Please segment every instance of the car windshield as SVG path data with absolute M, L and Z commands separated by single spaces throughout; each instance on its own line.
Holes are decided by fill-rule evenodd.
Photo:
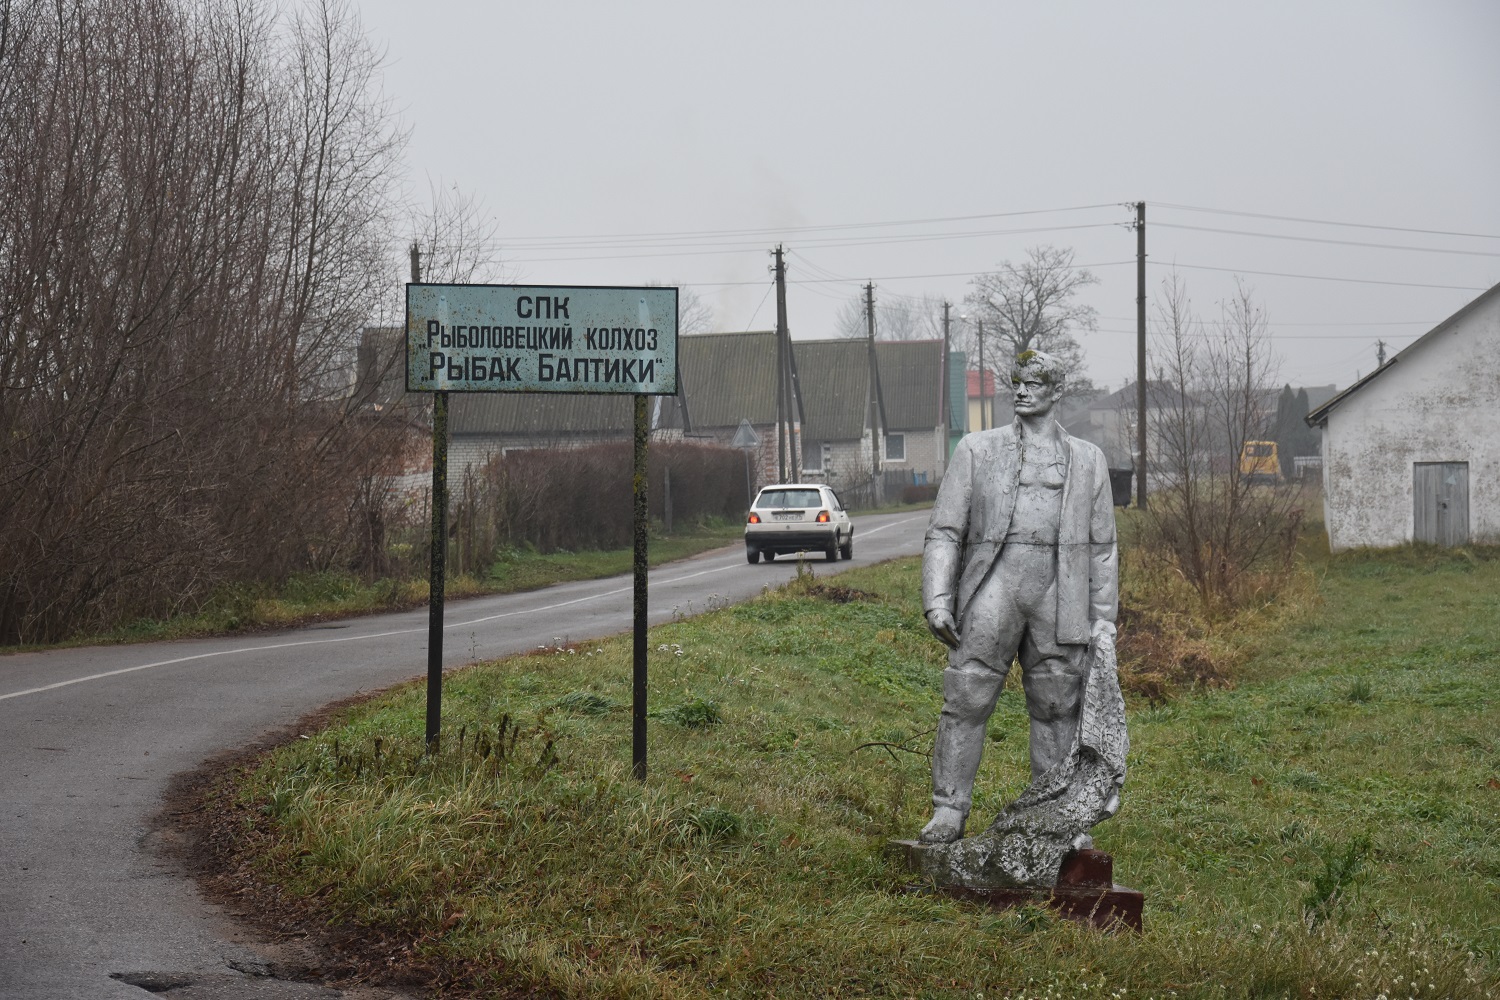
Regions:
M 767 489 L 762 492 L 756 502 L 756 506 L 766 508 L 806 508 L 819 506 L 821 502 L 819 492 L 814 489 Z

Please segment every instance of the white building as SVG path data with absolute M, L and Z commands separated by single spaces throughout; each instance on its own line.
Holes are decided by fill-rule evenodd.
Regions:
M 1308 422 L 1323 429 L 1322 442 L 1325 519 L 1331 550 L 1395 546 L 1415 541 L 1447 545 L 1500 542 L 1500 285 L 1494 286 L 1392 358 L 1389 362 L 1308 414 Z

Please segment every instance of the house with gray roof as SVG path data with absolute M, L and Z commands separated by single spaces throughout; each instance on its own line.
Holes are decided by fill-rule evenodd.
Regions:
M 868 488 L 874 469 L 871 447 L 872 424 L 878 424 L 878 415 L 873 421 L 871 411 L 876 405 L 872 390 L 867 342 L 858 338 L 794 342 L 793 349 L 796 356 L 803 412 L 802 433 L 802 466 L 806 480 L 827 482 L 843 494 Z
M 876 343 L 877 367 L 884 406 L 882 424 L 884 433 L 882 464 L 886 469 L 911 471 L 919 482 L 936 483 L 941 479 L 948 455 L 944 442 L 944 421 L 942 411 L 943 353 L 941 340 L 924 341 L 884 341 Z
M 941 478 L 948 457 L 942 415 L 942 341 L 880 341 L 875 344 L 875 363 L 872 370 L 868 341 L 860 339 L 794 341 L 802 408 L 803 467 L 806 479 L 827 482 L 852 496 L 868 490 L 877 470 L 891 482 L 936 484 Z
M 661 419 L 656 425 L 658 436 L 733 446 L 742 422 L 748 422 L 758 442 L 749 452 L 755 487 L 778 479 L 776 375 L 776 336 L 774 331 L 685 335 L 678 340 L 679 396 L 662 398 Z M 794 391 L 788 425 L 795 442 L 801 418 L 797 395 Z

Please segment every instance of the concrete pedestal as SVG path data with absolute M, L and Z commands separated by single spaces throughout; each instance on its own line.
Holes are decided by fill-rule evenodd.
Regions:
M 1102 851 L 1091 849 L 1073 851 L 1065 857 L 1056 885 L 1051 888 L 1005 887 L 971 887 L 944 884 L 940 876 L 934 879 L 933 846 L 910 840 L 890 841 L 889 852 L 911 872 L 927 876 L 935 890 L 956 898 L 976 901 L 999 910 L 1028 904 L 1048 906 L 1066 918 L 1111 930 L 1126 928 L 1137 931 L 1142 930 L 1143 893 L 1114 883 L 1112 879 L 1112 857 Z

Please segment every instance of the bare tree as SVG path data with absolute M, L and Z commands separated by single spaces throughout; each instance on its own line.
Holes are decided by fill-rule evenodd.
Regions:
M 1270 348 L 1266 314 L 1247 287 L 1239 283 L 1235 296 L 1222 305 L 1220 321 L 1206 325 L 1195 315 L 1183 281 L 1175 273 L 1164 281 L 1155 306 L 1153 355 L 1158 359 L 1152 392 L 1153 414 L 1151 456 L 1152 500 L 1145 515 L 1145 549 L 1170 562 L 1195 589 L 1211 611 L 1234 606 L 1258 591 L 1273 587 L 1288 571 L 1301 515 L 1298 489 L 1289 483 L 1259 484 L 1240 474 L 1239 460 L 1246 442 L 1266 439 L 1273 420 L 1264 403 L 1275 383 L 1278 364 Z
M 226 578 L 272 579 L 298 568 L 329 566 L 347 546 L 351 461 L 359 440 L 344 403 L 354 335 L 384 290 L 391 233 L 392 189 L 402 138 L 378 89 L 378 63 L 346 2 L 311 2 L 290 18 L 255 0 L 13 0 L 4 7 L 0 69 L 0 428 L 0 642 L 42 639 L 193 605 Z
M 942 298 L 928 294 L 915 297 L 888 293 L 883 295 L 877 290 L 875 297 L 875 333 L 877 339 L 894 341 L 942 339 Z M 835 319 L 835 336 L 847 338 L 864 338 L 868 336 L 865 293 L 861 292 L 843 302 Z
M 485 214 L 483 203 L 478 197 L 464 192 L 455 184 L 444 184 L 439 181 L 430 183 L 428 206 L 417 217 L 415 242 L 421 252 L 424 281 L 450 284 L 489 283 L 501 280 L 504 270 L 498 255 L 498 220 Z
M 1062 358 L 1070 371 L 1082 371 L 1082 350 L 1076 332 L 1094 330 L 1097 325 L 1095 309 L 1078 301 L 1079 291 L 1099 281 L 1090 271 L 1075 266 L 1073 249 L 1044 246 L 1030 248 L 1021 263 L 1002 262 L 997 271 L 977 276 L 971 282 L 972 290 L 964 302 L 970 317 L 983 323 L 986 338 L 985 349 L 987 368 L 1005 376 L 1013 357 L 1028 349 L 1044 351 Z M 1070 378 L 1070 388 L 1081 388 L 1083 384 Z
M 678 333 L 685 336 L 713 332 L 715 317 L 713 308 L 700 297 L 690 286 L 678 285 Z M 648 281 L 645 285 L 653 287 L 672 286 L 673 282 Z

